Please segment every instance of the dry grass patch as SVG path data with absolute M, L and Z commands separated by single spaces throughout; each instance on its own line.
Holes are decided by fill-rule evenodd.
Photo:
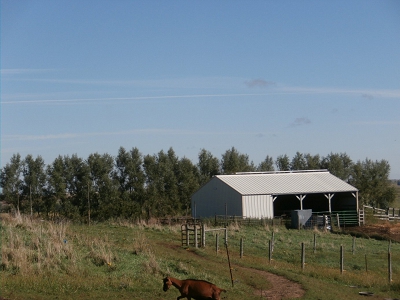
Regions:
M 2 220 L 2 235 L 1 240 L 2 244 L 2 248 L 1 252 L 2 260 L 1 268 L 15 273 L 30 274 L 42 274 L 49 271 L 69 269 L 64 265 L 67 260 L 69 267 L 75 266 L 76 260 L 76 256 L 72 244 L 68 243 L 66 237 L 67 223 L 54 224 L 17 215 L 15 218 L 9 218 L 6 220 Z
M 118 259 L 116 254 L 113 253 L 112 248 L 108 240 L 107 236 L 101 239 L 97 238 L 96 238 L 91 241 L 89 247 L 90 245 L 90 251 L 88 255 L 88 258 L 97 266 L 101 266 L 106 265 L 111 268 L 113 268 L 115 263 Z

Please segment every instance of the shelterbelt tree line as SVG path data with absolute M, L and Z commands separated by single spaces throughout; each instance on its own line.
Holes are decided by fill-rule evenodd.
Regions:
M 29 155 L 22 159 L 19 153 L 13 155 L 10 160 L 1 170 L 0 176 L 1 198 L 4 209 L 39 215 L 43 218 L 62 218 L 85 221 L 89 218 L 100 221 L 112 218 L 135 219 L 143 219 L 190 214 L 190 198 L 193 193 L 215 175 L 239 172 L 327 169 L 333 174 L 359 189 L 359 203 L 381 208 L 386 208 L 395 200 L 396 192 L 389 182 L 390 166 L 387 160 L 373 161 L 367 158 L 363 161 L 353 162 L 346 153 L 331 153 L 325 156 L 297 152 L 292 159 L 285 154 L 278 156 L 275 160 L 269 155 L 256 166 L 248 155 L 241 153 L 234 147 L 226 151 L 219 159 L 204 148 L 198 153 L 198 162 L 194 163 L 186 157 L 178 158 L 172 147 L 166 152 L 162 150 L 155 155 L 143 155 L 136 147 L 130 150 L 120 147 L 117 156 L 95 153 L 84 159 L 76 155 L 58 156 L 51 164 L 46 165 L 42 157 Z

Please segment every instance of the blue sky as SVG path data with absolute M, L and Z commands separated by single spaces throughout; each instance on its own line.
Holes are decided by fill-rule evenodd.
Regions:
M 391 166 L 391 178 L 400 178 L 400 1 L 394 1 L 192 1 L 137 1 L 131 0 L 87 1 L 22 1 L 1 0 L 1 165 L 5 165 L 13 154 L 42 156 L 48 165 L 59 155 L 77 155 L 85 159 L 92 153 L 108 153 L 115 156 L 120 146 L 130 149 L 136 147 L 145 155 L 173 148 L 179 157 L 188 157 L 196 164 L 199 151 L 203 148 L 219 157 L 232 146 L 258 164 L 268 155 L 274 157 L 285 154 L 292 158 L 297 151 L 325 156 L 331 152 L 348 154 L 353 160 L 388 160 Z

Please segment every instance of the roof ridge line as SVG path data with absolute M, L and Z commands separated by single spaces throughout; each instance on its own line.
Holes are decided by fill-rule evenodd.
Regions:
M 312 170 L 298 170 L 280 171 L 270 171 L 252 172 L 237 172 L 234 174 L 220 174 L 223 175 L 245 175 L 264 174 L 281 174 L 300 173 L 316 173 L 329 172 L 329 170 L 327 169 L 314 169 Z

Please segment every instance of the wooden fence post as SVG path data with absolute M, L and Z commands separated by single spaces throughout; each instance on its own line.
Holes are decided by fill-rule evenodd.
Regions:
M 186 244 L 188 248 L 190 245 L 190 241 L 189 228 L 188 224 L 184 225 L 186 226 Z
M 269 263 L 271 263 L 272 257 L 272 247 L 271 240 L 269 240 Z
M 205 247 L 206 233 L 205 235 L 206 231 L 206 227 L 205 224 L 202 224 L 201 229 L 201 240 L 202 246 L 203 248 Z
M 340 248 L 340 272 L 342 275 L 344 268 L 344 260 L 343 249 L 343 245 L 341 245 Z
M 272 237 L 271 240 L 272 238 L 271 244 L 272 242 L 271 246 L 271 250 L 273 253 L 274 249 L 274 232 L 272 232 Z
M 391 256 L 391 252 L 388 252 L 388 276 L 389 284 L 391 284 L 392 280 L 392 265 Z
M 240 241 L 240 258 L 244 257 L 243 256 L 243 238 L 241 238 Z
M 198 236 L 197 225 L 195 222 L 194 227 L 194 242 L 195 248 L 198 248 Z
M 232 285 L 233 288 L 234 286 L 234 282 L 233 278 L 232 269 L 230 261 L 229 251 L 228 249 L 228 245 L 229 244 L 225 243 L 226 251 L 227 252 L 228 264 L 230 272 L 231 281 Z
M 316 244 L 317 246 L 316 239 L 316 235 L 314 232 L 314 241 L 313 246 L 314 244 L 313 248 L 313 252 L 316 253 Z
M 219 248 L 219 236 L 217 232 L 216 237 L 216 254 L 218 254 Z

